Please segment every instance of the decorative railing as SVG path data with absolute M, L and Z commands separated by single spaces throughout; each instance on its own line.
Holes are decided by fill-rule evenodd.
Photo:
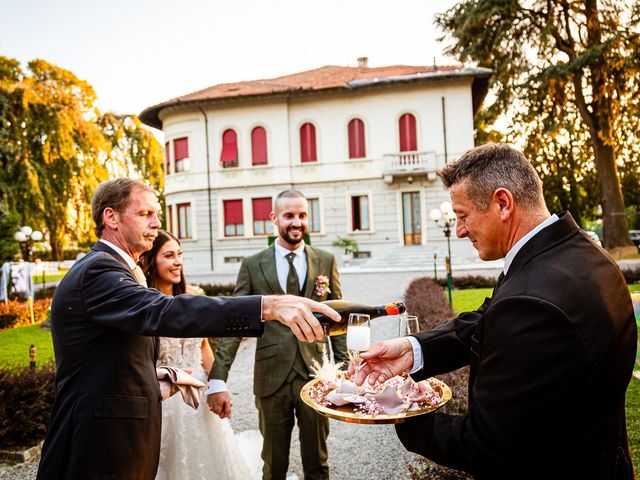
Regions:
M 421 173 L 435 172 L 444 165 L 444 159 L 439 159 L 434 152 L 409 151 L 383 155 L 384 163 L 384 173 L 392 173 L 410 172 Z

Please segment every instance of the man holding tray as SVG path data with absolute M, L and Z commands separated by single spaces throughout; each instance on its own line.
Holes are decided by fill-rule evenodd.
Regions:
M 381 342 L 360 356 L 366 363 L 357 376 L 357 383 L 383 381 L 406 370 L 416 378 L 426 378 L 470 365 L 468 414 L 453 415 L 437 412 L 415 417 L 395 427 L 398 435 L 405 447 L 447 467 L 464 470 L 479 479 L 528 478 L 633 479 L 633 469 L 628 448 L 624 408 L 626 388 L 630 380 L 635 357 L 637 334 L 629 291 L 618 266 L 606 252 L 594 244 L 566 211 L 551 216 L 544 202 L 541 181 L 522 153 L 506 145 L 488 144 L 470 150 L 456 162 L 445 167 L 440 176 L 449 191 L 457 218 L 456 235 L 469 238 L 483 260 L 505 259 L 505 266 L 492 295 L 475 312 L 466 312 L 428 332 Z

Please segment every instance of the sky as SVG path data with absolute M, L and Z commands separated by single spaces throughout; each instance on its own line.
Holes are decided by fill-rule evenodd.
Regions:
M 433 65 L 434 59 L 439 65 L 456 63 L 454 59 L 443 56 L 444 45 L 436 41 L 442 34 L 433 23 L 434 15 L 452 7 L 456 0 L 233 0 L 225 2 L 218 0 L 0 0 L 0 55 L 18 59 L 25 69 L 29 60 L 40 58 L 69 70 L 95 88 L 99 110 L 138 114 L 146 107 L 220 83 L 269 78 L 331 65 L 357 66 L 357 57 L 367 56 L 371 67 L 400 64 L 411 65 Z

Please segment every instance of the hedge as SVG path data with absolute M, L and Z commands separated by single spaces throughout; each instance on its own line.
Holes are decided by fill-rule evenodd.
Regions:
M 55 368 L 53 364 L 49 363 L 35 370 L 28 367 L 23 367 L 10 370 L 0 368 L 0 448 L 15 447 L 30 447 L 36 444 L 45 437 L 49 423 L 55 395 Z

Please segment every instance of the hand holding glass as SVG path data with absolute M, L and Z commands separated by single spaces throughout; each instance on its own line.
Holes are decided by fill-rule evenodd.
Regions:
M 414 315 L 401 315 L 399 318 L 399 336 L 403 336 L 412 335 L 420 331 L 418 317 Z
M 347 351 L 350 362 L 354 367 L 355 370 L 358 371 L 361 361 L 359 357 L 360 353 L 368 350 L 370 346 L 370 316 L 366 314 L 353 313 L 349 316 L 347 332 Z

